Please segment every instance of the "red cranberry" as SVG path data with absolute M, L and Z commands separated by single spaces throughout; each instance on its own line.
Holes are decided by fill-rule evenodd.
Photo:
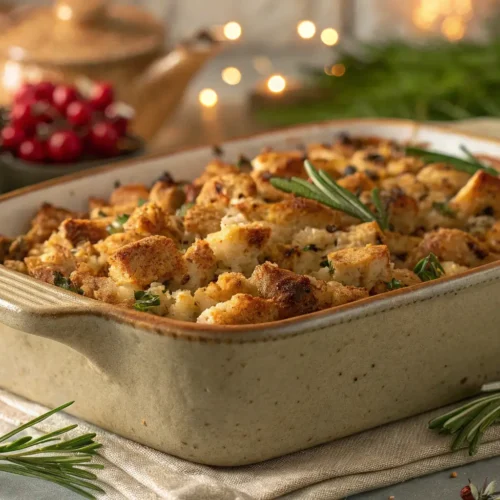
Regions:
M 83 148 L 82 142 L 75 132 L 71 130 L 65 130 L 63 131 L 58 131 L 53 133 L 48 140 L 47 146 L 48 156 L 51 160 L 58 162 L 71 162 L 76 160 L 81 156 Z
M 103 110 L 114 101 L 114 92 L 113 88 L 111 84 L 106 82 L 99 82 L 93 86 L 89 100 L 90 104 L 97 110 Z
M 34 101 L 23 101 L 17 103 L 12 106 L 10 113 L 10 118 L 13 124 L 21 128 L 28 129 L 35 127 L 37 123 L 39 123 L 40 119 L 34 111 Z
M 26 100 L 32 100 L 34 97 L 34 85 L 33 85 L 29 83 L 23 83 L 15 93 L 13 97 L 13 102 L 16 103 L 22 102 Z
M 469 485 L 468 485 L 464 487 L 463 487 L 460 493 L 462 500 L 474 500 L 474 498 L 472 494 L 471 489 Z
M 47 81 L 43 81 L 38 83 L 33 86 L 33 91 L 35 99 L 41 101 L 45 101 L 52 102 L 52 98 L 55 87 L 53 83 Z
M 12 125 L 7 125 L 2 129 L 1 134 L 2 145 L 5 149 L 12 150 L 16 150 L 19 146 L 25 139 L 25 133 L 23 129 L 19 127 Z
M 124 103 L 112 103 L 106 107 L 105 112 L 105 116 L 112 124 L 116 130 L 119 137 L 123 137 L 126 134 L 130 119 L 134 117 L 134 112 L 132 108 Z
M 98 122 L 91 127 L 89 139 L 92 149 L 99 154 L 106 156 L 113 156 L 118 154 L 118 135 L 113 125 L 108 122 Z
M 43 162 L 46 158 L 46 154 L 44 144 L 36 138 L 31 138 L 23 141 L 20 145 L 18 149 L 18 156 L 22 159 L 26 161 L 33 162 Z
M 74 101 L 70 103 L 66 110 L 66 116 L 68 120 L 72 125 L 77 126 L 83 126 L 87 125 L 90 121 L 92 116 L 92 109 L 86 102 L 82 101 Z
M 74 87 L 65 85 L 59 85 L 55 87 L 52 96 L 52 101 L 54 105 L 61 113 L 65 114 L 66 110 L 70 103 L 78 99 L 78 95 L 76 90 Z

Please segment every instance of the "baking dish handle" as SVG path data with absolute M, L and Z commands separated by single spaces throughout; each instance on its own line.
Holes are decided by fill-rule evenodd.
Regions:
M 101 306 L 99 302 L 83 297 L 75 293 L 44 283 L 0 265 L 0 322 L 14 329 L 60 342 L 76 350 L 89 359 L 92 363 L 100 368 L 104 368 L 100 354 L 109 336 L 102 332 L 96 322 Z M 75 322 L 78 322 L 78 328 L 75 328 Z

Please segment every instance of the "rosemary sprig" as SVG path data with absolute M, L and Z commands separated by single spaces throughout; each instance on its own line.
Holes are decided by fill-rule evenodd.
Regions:
M 394 290 L 404 287 L 404 285 L 401 281 L 396 279 L 397 278 L 392 278 L 391 281 L 390 281 L 386 283 L 387 287 L 387 289 L 391 291 Z
M 285 192 L 292 193 L 298 196 L 315 200 L 325 205 L 345 213 L 366 222 L 376 221 L 382 229 L 388 229 L 387 218 L 384 211 L 380 212 L 376 215 L 352 193 L 338 184 L 325 172 L 321 170 L 317 170 L 308 160 L 304 160 L 305 169 L 312 183 L 300 178 L 294 177 L 287 179 L 275 177 L 270 179 L 271 184 L 276 188 Z M 374 197 L 378 197 L 378 191 L 376 192 Z
M 160 297 L 157 295 L 150 292 L 140 291 L 136 291 L 134 294 L 135 301 L 134 308 L 139 311 L 145 312 L 149 312 L 150 308 L 160 305 Z
M 417 274 L 422 281 L 428 281 L 436 279 L 440 277 L 445 274 L 445 272 L 439 260 L 435 254 L 431 252 L 424 258 L 419 261 L 414 268 L 414 273 Z
M 74 402 L 69 402 L 54 409 L 22 425 L 0 437 L 0 471 L 45 480 L 62 486 L 88 499 L 97 498 L 87 490 L 104 493 L 103 489 L 91 482 L 97 479 L 96 475 L 86 469 L 104 469 L 103 465 L 90 463 L 98 448 L 102 445 L 94 441 L 96 433 L 88 433 L 62 442 L 59 437 L 78 427 L 77 423 L 42 435 L 36 438 L 29 436 L 24 436 L 8 442 L 12 437 L 70 406 Z
M 451 447 L 454 451 L 468 443 L 469 455 L 473 456 L 477 453 L 480 442 L 486 430 L 492 425 L 500 421 L 500 392 L 496 392 L 471 401 L 445 414 L 434 419 L 429 422 L 429 428 L 437 430 L 441 433 L 453 434 L 456 435 Z
M 452 156 L 415 147 L 406 147 L 406 155 L 420 157 L 425 163 L 445 163 L 453 167 L 457 170 L 466 172 L 472 175 L 479 170 L 483 170 L 489 174 L 494 176 L 498 176 L 499 172 L 493 168 L 483 164 L 478 160 L 463 146 L 460 148 L 466 153 L 467 159 L 458 158 Z

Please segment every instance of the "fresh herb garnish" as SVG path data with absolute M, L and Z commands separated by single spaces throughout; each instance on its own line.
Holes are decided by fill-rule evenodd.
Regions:
M 327 259 L 326 259 L 321 262 L 320 263 L 320 267 L 328 267 L 329 271 L 329 272 L 332 276 L 335 272 L 335 269 L 332 263 Z
M 140 291 L 136 291 L 134 294 L 135 301 L 134 308 L 139 311 L 145 312 L 149 312 L 150 308 L 160 305 L 160 297 L 157 295 L 150 292 Z
M 312 251 L 316 252 L 320 250 L 319 249 L 315 244 L 307 244 L 303 249 L 303 251 Z
M 60 272 L 56 271 L 55 273 L 54 271 L 54 282 L 53 280 L 54 285 L 72 292 L 82 295 L 84 294 L 83 290 L 74 286 L 74 285 L 69 278 L 64 277 Z
M 78 427 L 78 424 L 74 424 L 42 435 L 38 437 L 25 436 L 6 442 L 17 434 L 45 420 L 54 414 L 70 406 L 74 402 L 69 402 L 54 409 L 22 425 L 0 437 L 0 471 L 45 480 L 62 486 L 88 499 L 96 499 L 88 490 L 105 493 L 100 487 L 91 482 L 98 477 L 87 469 L 104 469 L 103 465 L 90 463 L 101 444 L 94 441 L 95 433 L 84 434 L 65 441 L 60 441 L 60 436 Z M 61 442 L 54 444 L 54 441 Z
M 467 156 L 467 159 L 459 158 L 436 152 L 434 152 L 415 147 L 406 147 L 406 155 L 419 157 L 426 163 L 445 163 L 453 167 L 457 170 L 466 172 L 472 175 L 479 170 L 483 170 L 489 174 L 494 176 L 498 176 L 499 172 L 493 168 L 483 164 L 478 160 L 462 145 L 462 150 L 466 152 Z
M 107 215 L 101 210 L 98 211 L 98 216 L 101 217 L 106 217 Z
M 381 228 L 389 228 L 389 217 L 387 204 L 383 203 L 380 197 L 380 192 L 379 188 L 374 188 L 371 193 L 372 202 L 376 209 L 377 213 L 377 219 Z
M 456 212 L 452 209 L 449 207 L 448 203 L 444 202 L 433 202 L 432 207 L 443 215 L 450 218 L 455 218 L 456 216 Z
M 183 218 L 186 214 L 188 210 L 194 206 L 196 204 L 193 202 L 189 202 L 184 204 L 176 211 L 176 216 Z
M 419 261 L 414 268 L 414 271 L 419 277 L 422 281 L 428 281 L 436 279 L 440 277 L 445 274 L 444 270 L 436 255 L 432 252 L 424 258 Z
M 270 179 L 271 184 L 276 188 L 289 193 L 314 200 L 366 222 L 376 221 L 382 229 L 388 229 L 384 220 L 380 219 L 370 211 L 371 210 L 353 194 L 349 191 L 336 183 L 327 173 L 321 170 L 317 170 L 307 159 L 304 163 L 306 171 L 312 181 L 312 184 L 303 179 L 295 177 L 288 179 L 274 177 Z
M 451 448 L 454 452 L 468 442 L 469 455 L 473 456 L 477 453 L 479 445 L 483 435 L 488 428 L 500 420 L 500 393 L 497 392 L 480 398 L 467 403 L 441 416 L 434 419 L 429 422 L 429 428 L 437 430 L 441 433 L 453 434 L 457 434 Z
M 404 287 L 404 285 L 401 281 L 394 278 L 390 281 L 386 283 L 387 287 L 387 289 L 391 291 L 394 290 Z
M 148 200 L 141 198 L 139 198 L 137 206 L 140 207 L 144 205 Z
M 127 222 L 131 215 L 127 214 L 122 214 L 117 216 L 115 220 L 110 224 L 106 228 L 109 234 L 114 234 L 124 232 L 124 228 L 123 225 Z

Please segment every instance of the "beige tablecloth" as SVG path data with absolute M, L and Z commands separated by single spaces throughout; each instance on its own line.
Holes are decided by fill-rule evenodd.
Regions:
M 106 466 L 99 474 L 101 484 L 107 493 L 106 498 L 115 499 L 127 498 L 144 500 L 162 498 L 177 500 L 235 500 L 280 498 L 293 499 L 336 500 L 357 493 L 401 482 L 409 479 L 500 454 L 500 427 L 491 428 L 487 433 L 476 457 L 470 458 L 465 450 L 450 452 L 450 437 L 439 435 L 426 429 L 428 421 L 445 409 L 441 409 L 304 451 L 255 465 L 236 468 L 217 468 L 195 464 L 150 449 L 63 414 L 56 415 L 38 427 L 45 432 L 77 421 L 82 432 L 97 432 L 98 440 L 104 445 L 97 460 Z M 44 412 L 45 408 L 0 390 L 0 434 Z M 23 493 L 8 498 L 35 498 L 39 500 L 75 498 L 71 493 L 63 497 L 64 490 L 56 486 L 40 485 L 39 480 L 23 480 Z M 458 124 L 457 128 L 500 138 L 500 120 L 475 120 Z M 6 498 L 2 493 L 6 474 L 0 474 L 0 499 Z
M 80 432 L 96 432 L 98 441 L 104 444 L 96 461 L 105 465 L 105 470 L 99 471 L 100 483 L 107 493 L 106 498 L 144 500 L 162 498 L 174 500 L 238 500 L 274 498 L 328 500 L 342 499 L 349 495 L 400 482 L 411 478 L 500 454 L 500 426 L 488 431 L 477 456 L 470 458 L 465 450 L 450 453 L 450 437 L 439 435 L 427 429 L 427 422 L 440 411 L 425 414 L 300 452 L 255 465 L 236 468 L 217 468 L 195 464 L 156 451 L 110 433 L 65 414 L 57 414 L 39 425 L 37 429 L 49 431 L 78 422 Z M 44 412 L 46 408 L 0 390 L 0 434 Z M 17 498 L 35 498 L 39 500 L 53 498 L 63 499 L 64 490 L 55 485 L 44 497 L 40 491 L 40 482 L 36 480 L 24 480 L 23 487 L 30 489 Z M 0 474 L 0 496 L 2 500 L 2 479 Z

